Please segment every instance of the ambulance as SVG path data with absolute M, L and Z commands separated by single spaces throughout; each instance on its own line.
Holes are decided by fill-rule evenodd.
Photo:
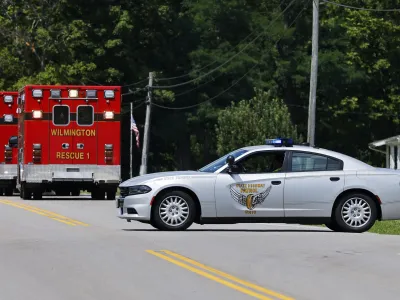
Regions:
M 115 86 L 29 85 L 24 87 L 19 91 L 18 104 L 19 113 L 18 130 L 18 152 L 17 186 L 20 190 L 21 199 L 41 199 L 44 192 L 53 191 L 58 196 L 79 196 L 81 191 L 90 192 L 93 200 L 114 200 L 120 180 L 120 153 L 121 135 L 120 131 L 121 109 L 121 86 Z
M 14 92 L 0 91 L 0 145 L 4 150 L 3 155 L 0 155 L 0 195 L 12 196 L 16 188 L 17 168 L 17 157 L 18 153 L 17 144 L 18 117 L 17 112 L 17 100 L 18 92 Z

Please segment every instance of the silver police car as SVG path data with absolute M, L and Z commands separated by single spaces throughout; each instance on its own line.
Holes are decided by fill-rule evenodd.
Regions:
M 294 145 L 290 138 L 268 139 L 265 145 L 245 147 L 231 152 L 197 171 L 179 171 L 154 173 L 132 178 L 120 184 L 120 196 L 116 199 L 117 215 L 120 219 L 133 220 L 148 223 L 160 230 L 185 230 L 194 223 L 201 224 L 271 223 L 324 224 L 332 230 L 362 233 L 370 229 L 377 220 L 387 220 L 400 219 L 400 171 L 390 169 L 376 168 L 354 158 L 336 152 L 305 145 Z

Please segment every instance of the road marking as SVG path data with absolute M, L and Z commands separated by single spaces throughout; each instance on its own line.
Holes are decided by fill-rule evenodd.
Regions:
M 188 263 L 194 265 L 198 267 L 225 278 L 238 283 L 245 286 L 264 293 L 282 300 L 294 300 L 294 299 L 268 289 L 262 287 L 252 283 L 248 282 L 226 273 L 205 265 L 194 260 L 183 256 L 174 252 L 167 250 L 161 250 L 161 252 L 165 253 L 171 256 L 175 257 Z
M 149 253 L 174 264 L 191 271 L 197 274 L 205 277 L 209 279 L 246 294 L 254 297 L 258 299 L 267 300 L 271 300 L 273 299 L 264 295 L 251 290 L 240 286 L 216 276 L 215 276 L 207 272 L 214 273 L 229 280 L 234 281 L 243 285 L 257 290 L 267 294 L 271 295 L 280 299 L 290 300 L 294 300 L 294 299 L 269 290 L 256 285 L 252 284 L 228 274 L 204 265 L 193 260 L 182 256 L 178 254 L 171 251 L 166 250 L 162 250 L 158 252 L 151 250 L 145 250 Z M 196 266 L 206 270 L 206 271 L 199 269 L 172 258 L 164 254 L 170 255 Z M 166 254 L 159 253 L 161 252 Z
M 89 226 L 88 224 L 69 218 L 53 212 L 49 211 L 36 207 L 25 204 L 15 202 L 15 201 L 4 200 L 0 200 L 0 204 L 1 203 L 26 210 L 37 214 L 45 216 L 52 219 L 71 226 L 78 226 L 76 225 L 85 226 Z

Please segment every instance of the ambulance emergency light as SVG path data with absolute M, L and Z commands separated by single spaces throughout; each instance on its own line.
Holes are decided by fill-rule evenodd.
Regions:
M 77 98 L 78 96 L 78 90 L 74 89 L 70 89 L 72 90 L 69 90 L 69 98 Z
M 104 114 L 104 119 L 114 119 L 114 113 L 111 111 L 105 111 Z
M 50 95 L 51 95 L 50 97 L 54 99 L 58 99 L 61 98 L 61 90 L 50 90 Z
M 113 90 L 105 90 L 104 93 L 104 98 L 107 99 L 111 99 L 115 97 L 115 94 Z
M 13 97 L 11 95 L 8 95 L 4 96 L 4 103 L 8 103 L 7 104 L 13 103 Z
M 43 94 L 42 90 L 38 89 L 34 89 L 33 91 L 32 89 L 32 96 L 35 98 L 39 98 L 43 96 Z
M 278 138 L 274 139 L 266 139 L 266 145 L 272 145 L 276 147 L 286 146 L 287 147 L 293 146 L 293 140 L 290 138 Z
M 39 110 L 33 110 L 32 113 L 32 117 L 35 119 L 41 119 L 43 116 L 43 112 Z
M 9 114 L 5 114 L 7 115 L 4 115 L 4 122 L 7 123 L 12 123 L 13 121 L 13 115 Z
M 92 99 L 97 98 L 97 91 L 95 90 L 87 90 L 86 93 L 86 98 L 88 98 Z

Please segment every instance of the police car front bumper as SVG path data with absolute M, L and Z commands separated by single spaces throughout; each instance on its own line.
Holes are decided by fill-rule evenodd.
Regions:
M 124 198 L 119 197 L 115 200 L 117 211 L 117 217 L 128 220 L 150 221 L 151 215 L 151 207 L 149 198 L 144 195 L 135 195 L 133 196 L 128 196 Z

